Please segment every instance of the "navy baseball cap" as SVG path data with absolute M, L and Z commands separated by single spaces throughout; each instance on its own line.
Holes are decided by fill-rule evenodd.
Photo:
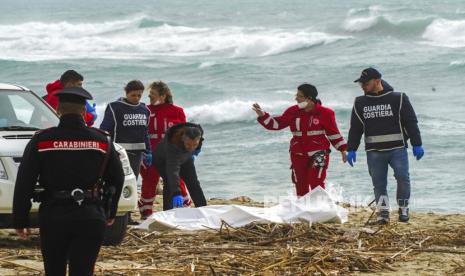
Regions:
M 380 72 L 375 69 L 371 67 L 363 70 L 359 78 L 354 81 L 354 82 L 358 82 L 365 83 L 373 79 L 381 79 L 382 76 Z
M 72 87 L 70 88 L 65 88 L 55 94 L 59 99 L 60 102 L 67 102 L 81 104 L 85 104 L 86 100 L 90 100 L 93 99 L 92 95 L 86 90 L 84 88 L 78 87 Z

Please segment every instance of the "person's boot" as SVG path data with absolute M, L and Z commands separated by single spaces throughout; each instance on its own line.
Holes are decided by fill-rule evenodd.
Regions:
M 407 207 L 400 207 L 399 210 L 399 219 L 398 217 L 399 222 L 408 222 L 409 220 L 409 208 Z
M 380 210 L 382 211 L 378 211 L 376 220 L 368 224 L 373 225 L 385 225 L 389 224 L 390 221 L 389 216 L 389 211 L 387 210 Z

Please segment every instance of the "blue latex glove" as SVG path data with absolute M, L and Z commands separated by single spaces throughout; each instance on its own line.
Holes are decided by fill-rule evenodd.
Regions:
M 177 195 L 175 196 L 174 196 L 172 200 L 173 206 L 173 208 L 178 208 L 183 207 L 183 197 L 181 195 Z
M 96 103 L 93 103 L 92 107 L 88 101 L 86 101 L 86 111 L 91 114 L 93 115 L 92 123 L 93 121 L 94 123 L 97 118 L 96 107 Z
M 198 157 L 199 153 L 200 155 L 201 149 L 196 149 L 193 154 L 192 156 L 192 160 L 195 161 L 196 157 Z
M 143 161 L 145 166 L 151 166 L 152 164 L 153 158 L 152 153 L 146 153 L 144 157 L 144 161 Z
M 419 160 L 423 157 L 424 153 L 424 150 L 422 146 L 413 146 L 413 155 L 417 158 L 415 159 Z
M 349 164 L 349 165 L 353 167 L 353 163 L 356 163 L 356 152 L 354 151 L 349 151 L 347 154 L 347 161 Z

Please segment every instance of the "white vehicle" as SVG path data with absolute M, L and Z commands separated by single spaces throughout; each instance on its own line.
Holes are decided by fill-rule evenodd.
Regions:
M 0 83 L 0 228 L 12 228 L 12 222 L 11 218 L 14 188 L 19 165 L 25 148 L 27 144 L 37 130 L 55 126 L 59 124 L 59 119 L 56 113 L 45 101 L 30 90 L 21 86 Z M 129 213 L 137 209 L 137 186 L 136 179 L 132 171 L 126 152 L 122 147 L 115 143 L 115 147 L 119 154 L 123 166 L 125 177 L 125 181 L 121 197 L 119 201 L 117 216 L 113 225 L 107 228 L 105 236 L 104 244 L 109 245 L 117 245 L 122 241 L 126 233 Z M 37 221 L 38 203 L 33 203 L 30 217 L 31 219 L 31 226 L 37 227 Z

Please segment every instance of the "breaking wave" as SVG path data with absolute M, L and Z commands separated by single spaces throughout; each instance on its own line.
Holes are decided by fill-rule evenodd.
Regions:
M 11 60 L 41 60 L 91 58 L 120 59 L 145 59 L 157 56 L 192 56 L 218 54 L 231 58 L 244 57 L 258 57 L 276 55 L 315 46 L 328 44 L 351 37 L 312 31 L 237 27 L 232 26 L 211 28 L 180 26 L 170 22 L 162 22 L 143 15 L 122 20 L 92 23 L 58 22 L 30 22 L 14 25 L 0 25 L 0 59 Z
M 422 36 L 423 38 L 427 40 L 430 45 L 443 47 L 456 48 L 465 47 L 465 20 L 458 20 L 436 19 L 428 26 Z
M 230 100 L 222 101 L 190 107 L 185 109 L 186 115 L 190 120 L 198 123 L 214 125 L 225 123 L 246 122 L 252 121 L 256 119 L 256 115 L 252 108 L 254 101 Z M 275 102 L 261 103 L 260 104 L 263 110 L 272 114 L 283 112 L 285 108 L 289 107 L 293 103 L 289 101 L 273 101 Z
M 379 6 L 372 6 L 366 9 L 353 9 L 349 11 L 347 17 L 341 27 L 346 31 L 351 32 L 357 32 L 374 31 L 388 34 L 399 35 L 421 34 L 425 29 L 435 18 L 430 16 L 420 17 L 398 18 L 394 15 L 396 11 L 391 10 L 387 10 Z

